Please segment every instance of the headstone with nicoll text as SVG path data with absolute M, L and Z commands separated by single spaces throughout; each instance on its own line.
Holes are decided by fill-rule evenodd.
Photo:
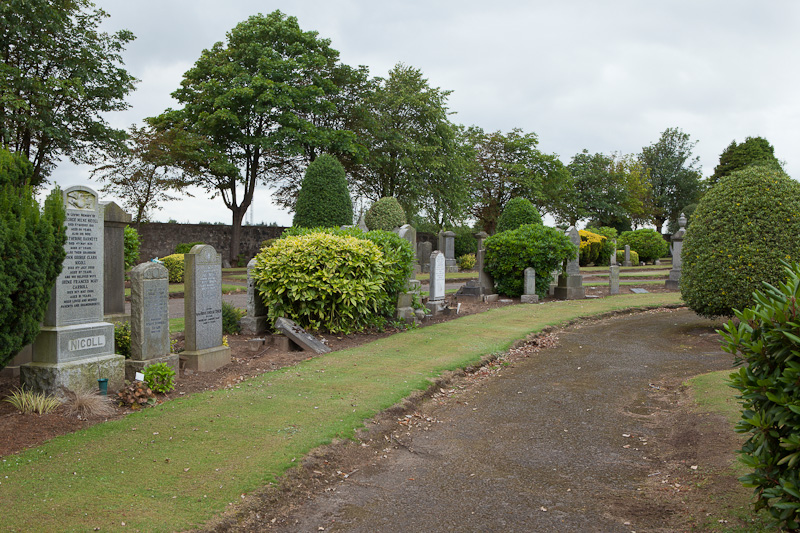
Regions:
M 124 356 L 114 354 L 114 325 L 104 321 L 104 253 L 103 211 L 96 192 L 86 186 L 74 186 L 63 191 L 66 218 L 65 222 L 67 238 L 65 246 L 66 255 L 61 272 L 53 288 L 41 330 L 32 347 L 32 361 L 21 367 L 21 382 L 24 387 L 64 397 L 64 390 L 97 390 L 97 379 L 106 379 L 109 392 L 121 388 L 124 381 Z
M 184 285 L 185 350 L 180 357 L 186 360 L 186 368 L 196 371 L 213 371 L 231 362 L 230 348 L 223 345 L 222 318 L 222 295 L 221 291 L 222 263 L 220 256 L 211 245 L 195 245 L 184 257 Z
M 136 372 L 143 372 L 146 367 L 158 363 L 165 363 L 178 374 L 179 370 L 179 354 L 171 354 L 168 310 L 169 292 L 168 269 L 160 263 L 148 262 L 138 265 L 131 270 L 131 335 L 130 358 L 126 361 L 125 374 L 127 379 L 133 382 Z

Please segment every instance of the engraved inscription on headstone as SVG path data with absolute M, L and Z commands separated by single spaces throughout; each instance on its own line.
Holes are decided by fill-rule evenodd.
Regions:
M 445 295 L 445 255 L 438 251 L 434 251 L 430 257 L 430 280 L 429 284 L 430 290 L 429 300 L 443 300 Z
M 145 360 L 166 355 L 170 352 L 168 310 L 168 271 L 162 264 L 147 262 L 136 266 L 131 271 L 131 358 L 138 360 Z

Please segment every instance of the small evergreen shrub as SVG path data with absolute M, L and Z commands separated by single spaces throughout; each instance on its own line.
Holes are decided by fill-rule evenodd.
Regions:
M 486 249 L 485 268 L 493 278 L 498 292 L 513 297 L 522 295 L 524 287 L 524 269 L 532 266 L 536 272 L 536 291 L 540 298 L 544 298 L 552 278 L 552 272 L 561 267 L 565 261 L 575 257 L 577 248 L 562 231 L 537 224 L 528 224 L 516 229 L 498 233 L 486 239 L 485 244 Z
M 124 266 L 125 270 L 129 270 L 136 265 L 139 259 L 140 238 L 136 229 L 130 226 L 126 226 L 124 229 Z
M 157 393 L 166 393 L 175 389 L 175 372 L 170 366 L 162 362 L 146 366 L 143 372 L 145 381 L 151 390 Z
M 470 254 L 465 254 L 458 257 L 457 260 L 459 270 L 466 271 L 474 269 L 476 264 L 476 255 L 472 253 Z
M 128 360 L 131 356 L 131 328 L 130 323 L 126 321 L 114 323 L 115 353 L 119 355 L 123 355 Z
M 176 253 L 159 259 L 161 260 L 168 271 L 169 283 L 184 283 L 184 254 L 178 254 Z
M 614 242 L 618 237 L 618 232 L 614 227 L 602 226 L 600 227 L 587 227 L 586 231 L 606 237 L 599 254 L 596 260 L 594 261 L 595 265 L 609 265 L 611 256 L 616 251 Z
M 309 228 L 316 227 L 336 227 L 353 224 L 353 209 L 344 168 L 334 156 L 327 154 L 322 154 L 310 163 L 307 169 L 300 188 L 295 206 L 295 215 L 293 221 L 293 226 Z
M 638 230 L 623 232 L 620 236 L 618 240 L 617 246 L 624 248 L 625 245 L 629 245 L 632 251 L 636 251 L 640 260 L 646 263 L 652 262 L 665 256 L 668 252 L 669 246 L 660 233 L 653 229 L 638 229 Z
M 516 197 L 509 200 L 506 204 L 497 222 L 496 231 L 498 233 L 505 231 L 516 229 L 523 225 L 530 224 L 542 224 L 542 219 L 537 209 L 527 198 Z
M 753 292 L 760 289 L 763 281 L 775 285 L 784 279 L 785 275 L 780 261 L 797 261 L 800 254 L 800 185 L 780 170 L 771 166 L 750 166 L 724 177 L 704 195 L 692 217 L 692 224 L 685 237 L 682 252 L 683 265 L 680 285 L 682 298 L 691 309 L 703 316 L 733 316 L 733 309 L 743 309 L 753 304 Z
M 632 250 L 630 252 L 630 260 L 633 266 L 638 266 L 640 264 L 638 253 Z M 622 250 L 617 250 L 617 264 L 622 265 L 625 259 L 625 253 L 624 249 Z
M 273 321 L 279 317 L 288 317 L 304 328 L 346 333 L 381 324 L 386 320 L 381 313 L 389 296 L 384 289 L 389 265 L 379 246 L 366 240 L 323 233 L 311 233 L 306 235 L 286 237 L 258 253 L 253 273 L 255 283 L 268 310 L 269 320 Z
M 752 472 L 738 479 L 746 486 L 754 488 L 756 511 L 766 508 L 782 530 L 800 530 L 800 366 L 797 356 L 800 351 L 800 309 L 797 304 L 800 294 L 800 264 L 785 264 L 784 274 L 789 279 L 774 286 L 764 282 L 764 289 L 753 294 L 753 306 L 733 311 L 738 321 L 730 320 L 720 332 L 724 338 L 723 350 L 736 355 L 736 365 L 746 365 L 731 375 L 731 386 L 738 390 L 743 409 L 742 418 L 736 425 L 736 432 L 750 435 L 740 451 L 740 459 Z
M 229 302 L 223 301 L 222 304 L 222 325 L 224 334 L 238 334 L 241 332 L 240 319 L 245 315 L 245 311 L 237 308 Z
M 604 236 L 584 230 L 579 230 L 579 234 L 581 239 L 579 261 L 580 266 L 587 266 L 590 264 L 598 264 L 598 259 L 601 251 L 607 239 Z
M 176 247 L 175 254 L 185 254 L 190 252 L 192 248 L 196 245 L 201 245 L 206 243 L 198 241 L 197 242 L 185 243 L 179 243 Z
M 369 230 L 379 230 L 390 231 L 406 223 L 406 217 L 402 207 L 396 198 L 392 197 L 384 197 L 375 202 L 367 211 L 364 217 L 364 221 Z

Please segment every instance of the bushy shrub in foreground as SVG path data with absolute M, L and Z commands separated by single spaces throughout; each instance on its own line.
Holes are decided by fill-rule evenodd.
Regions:
M 496 231 L 498 233 L 505 231 L 516 229 L 523 225 L 530 224 L 542 224 L 542 219 L 537 209 L 527 198 L 516 197 L 509 200 L 504 207 L 502 212 L 497 222 Z
M 739 391 L 743 408 L 742 417 L 735 428 L 737 432 L 750 435 L 740 451 L 740 459 L 752 472 L 738 479 L 746 486 L 754 488 L 756 510 L 766 508 L 782 529 L 789 530 L 800 530 L 800 362 L 797 357 L 800 352 L 800 309 L 797 304 L 800 293 L 800 266 L 796 263 L 791 267 L 785 265 L 784 275 L 789 279 L 774 286 L 764 283 L 764 290 L 754 293 L 754 306 L 734 311 L 737 321 L 729 321 L 722 332 L 725 351 L 737 355 L 736 364 L 746 364 L 731 376 L 731 386 Z
M 786 278 L 780 261 L 797 261 L 800 254 L 800 185 L 777 168 L 766 166 L 751 166 L 722 178 L 701 200 L 692 218 L 692 224 L 685 237 L 682 254 L 683 264 L 680 286 L 683 299 L 691 309 L 704 316 L 733 316 L 733 309 L 743 309 L 753 303 L 753 292 L 760 289 L 763 281 L 775 285 Z
M 639 229 L 637 230 L 624 232 L 619 236 L 617 247 L 623 249 L 625 245 L 629 245 L 632 251 L 636 251 L 640 260 L 644 262 L 652 262 L 665 256 L 669 250 L 669 246 L 660 233 L 653 229 Z
M 174 283 L 184 283 L 184 254 L 180 253 L 181 254 L 174 254 L 161 258 L 160 259 L 168 271 L 169 282 Z
M 406 224 L 406 218 L 404 210 L 396 198 L 392 197 L 384 197 L 375 202 L 367 211 L 364 217 L 364 221 L 369 230 L 379 230 L 390 231 L 397 227 Z
M 336 227 L 353 224 L 353 210 L 344 167 L 334 156 L 327 154 L 322 154 L 309 164 L 302 182 L 296 202 L 293 226 L 302 227 Z
M 580 240 L 581 238 L 579 261 L 580 266 L 587 266 L 592 263 L 599 264 L 598 259 L 607 239 L 603 236 L 586 230 L 579 230 Z
M 305 328 L 347 333 L 382 324 L 386 319 L 385 311 L 394 308 L 396 292 L 391 296 L 386 291 L 387 273 L 391 265 L 378 245 L 368 240 L 345 235 L 317 232 L 299 236 L 288 236 L 258 253 L 253 273 L 255 283 L 268 310 L 270 322 L 281 316 L 290 318 Z
M 562 231 L 537 224 L 528 224 L 513 230 L 498 233 L 486 239 L 485 244 L 486 251 L 485 266 L 488 273 L 493 277 L 497 292 L 514 297 L 522 295 L 524 287 L 524 269 L 532 266 L 536 272 L 536 291 L 540 298 L 544 298 L 552 278 L 552 272 L 562 266 L 564 262 L 576 256 L 577 248 Z
M 611 256 L 616 250 L 614 242 L 618 237 L 618 233 L 615 228 L 606 226 L 602 226 L 598 227 L 587 227 L 586 231 L 607 237 L 605 241 L 604 241 L 599 254 L 595 261 L 594 260 L 595 265 L 609 265 Z

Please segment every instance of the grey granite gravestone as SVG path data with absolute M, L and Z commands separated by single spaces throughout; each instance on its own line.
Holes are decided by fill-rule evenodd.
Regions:
M 114 202 L 101 202 L 104 212 L 104 275 L 103 282 L 104 304 L 104 314 L 105 320 L 111 322 L 129 319 L 125 309 L 125 289 L 124 230 L 131 220 L 131 215 L 126 212 Z
M 624 249 L 624 257 L 623 266 L 625 267 L 629 267 L 633 266 L 631 261 L 630 250 L 630 246 L 625 244 Z
M 185 282 L 184 299 L 185 329 L 185 350 L 180 357 L 186 360 L 186 368 L 197 371 L 211 371 L 230 363 L 230 348 L 222 344 L 221 258 L 211 245 L 195 245 L 185 256 L 184 278 Z
M 275 322 L 274 328 L 280 331 L 289 339 L 305 350 L 313 351 L 318 354 L 322 354 L 330 352 L 330 348 L 308 333 L 304 329 L 288 318 L 280 317 Z
M 641 288 L 631 288 L 631 292 L 638 294 L 645 294 L 650 292 L 645 289 Z
M 483 242 L 488 235 L 484 232 L 475 234 L 477 242 L 476 264 L 475 267 L 478 272 L 479 280 L 468 280 L 465 284 L 460 287 L 454 298 L 459 302 L 466 301 L 483 301 L 486 295 L 493 292 L 493 283 L 489 281 L 490 276 L 484 272 L 485 251 L 483 248 Z M 492 286 L 488 291 L 484 284 Z
M 432 252 L 432 243 L 425 241 L 418 243 L 417 250 L 417 256 L 419 259 L 420 265 L 420 269 L 421 273 L 429 273 L 430 269 L 430 256 Z
M 520 299 L 521 303 L 538 303 L 539 299 L 538 295 L 536 294 L 535 283 L 535 268 L 529 267 L 524 270 L 524 294 L 521 295 Z
M 125 378 L 133 382 L 135 374 L 151 364 L 164 363 L 170 366 L 178 375 L 179 369 L 179 355 L 170 353 L 170 341 L 168 308 L 169 292 L 168 270 L 161 263 L 147 262 L 135 266 L 130 272 L 131 284 L 131 335 L 130 358 L 125 363 Z
M 430 257 L 430 271 L 429 296 L 426 305 L 431 311 L 435 315 L 439 313 L 445 308 L 445 257 L 443 253 L 437 250 L 432 253 Z
M 557 287 L 555 288 L 554 295 L 557 299 L 568 300 L 585 298 L 585 290 L 582 285 L 582 277 L 580 273 L 579 258 L 580 236 L 576 228 L 573 226 L 567 230 L 566 234 L 572 243 L 576 245 L 577 249 L 574 258 L 567 261 L 566 268 L 560 275 Z
M 561 269 L 556 269 L 551 274 L 551 281 L 549 285 L 548 295 L 552 297 L 554 296 L 555 290 L 558 284 L 558 280 Z
M 617 241 L 613 239 L 613 250 L 610 259 L 610 264 L 611 266 L 615 266 L 618 264 L 617 259 Z
M 458 272 L 458 266 L 454 254 L 454 239 L 456 235 L 453 231 L 440 231 L 438 235 L 439 240 L 438 243 L 438 250 L 444 254 L 445 260 L 445 266 L 446 272 Z
M 495 291 L 493 277 L 485 270 L 486 252 L 484 243 L 488 235 L 486 232 L 481 231 L 475 235 L 477 242 L 476 267 L 479 276 L 478 280 L 484 300 L 496 300 L 497 298 Z
M 407 224 L 393 230 L 397 234 L 411 245 L 412 252 L 414 255 L 412 262 L 413 271 L 412 272 L 412 279 L 416 273 L 421 272 L 420 265 L 417 254 L 417 237 L 415 228 L 412 226 Z
M 252 271 L 256 264 L 255 259 L 251 259 L 247 265 L 247 294 L 246 315 L 240 319 L 240 324 L 242 329 L 242 333 L 252 335 L 258 335 L 267 332 L 267 310 L 261 295 L 255 286 L 255 282 L 252 275 Z
M 665 288 L 672 290 L 680 290 L 680 283 L 682 267 L 682 242 L 684 239 L 686 231 L 686 219 L 684 214 L 682 213 L 678 221 L 679 227 L 678 231 L 672 235 L 671 240 L 672 267 L 669 273 L 669 278 L 665 282 Z
M 620 267 L 616 264 L 610 265 L 609 280 L 609 294 L 614 295 L 619 294 L 620 290 L 619 277 Z
M 114 354 L 114 325 L 103 320 L 103 259 L 104 239 L 102 211 L 96 192 L 88 187 L 74 186 L 62 191 L 66 212 L 66 254 L 61 273 L 56 280 L 40 332 L 32 345 L 32 361 L 21 366 L 21 381 L 24 386 L 35 390 L 63 396 L 63 390 L 97 390 L 97 379 L 108 379 L 108 390 L 112 391 L 124 386 L 124 356 Z

